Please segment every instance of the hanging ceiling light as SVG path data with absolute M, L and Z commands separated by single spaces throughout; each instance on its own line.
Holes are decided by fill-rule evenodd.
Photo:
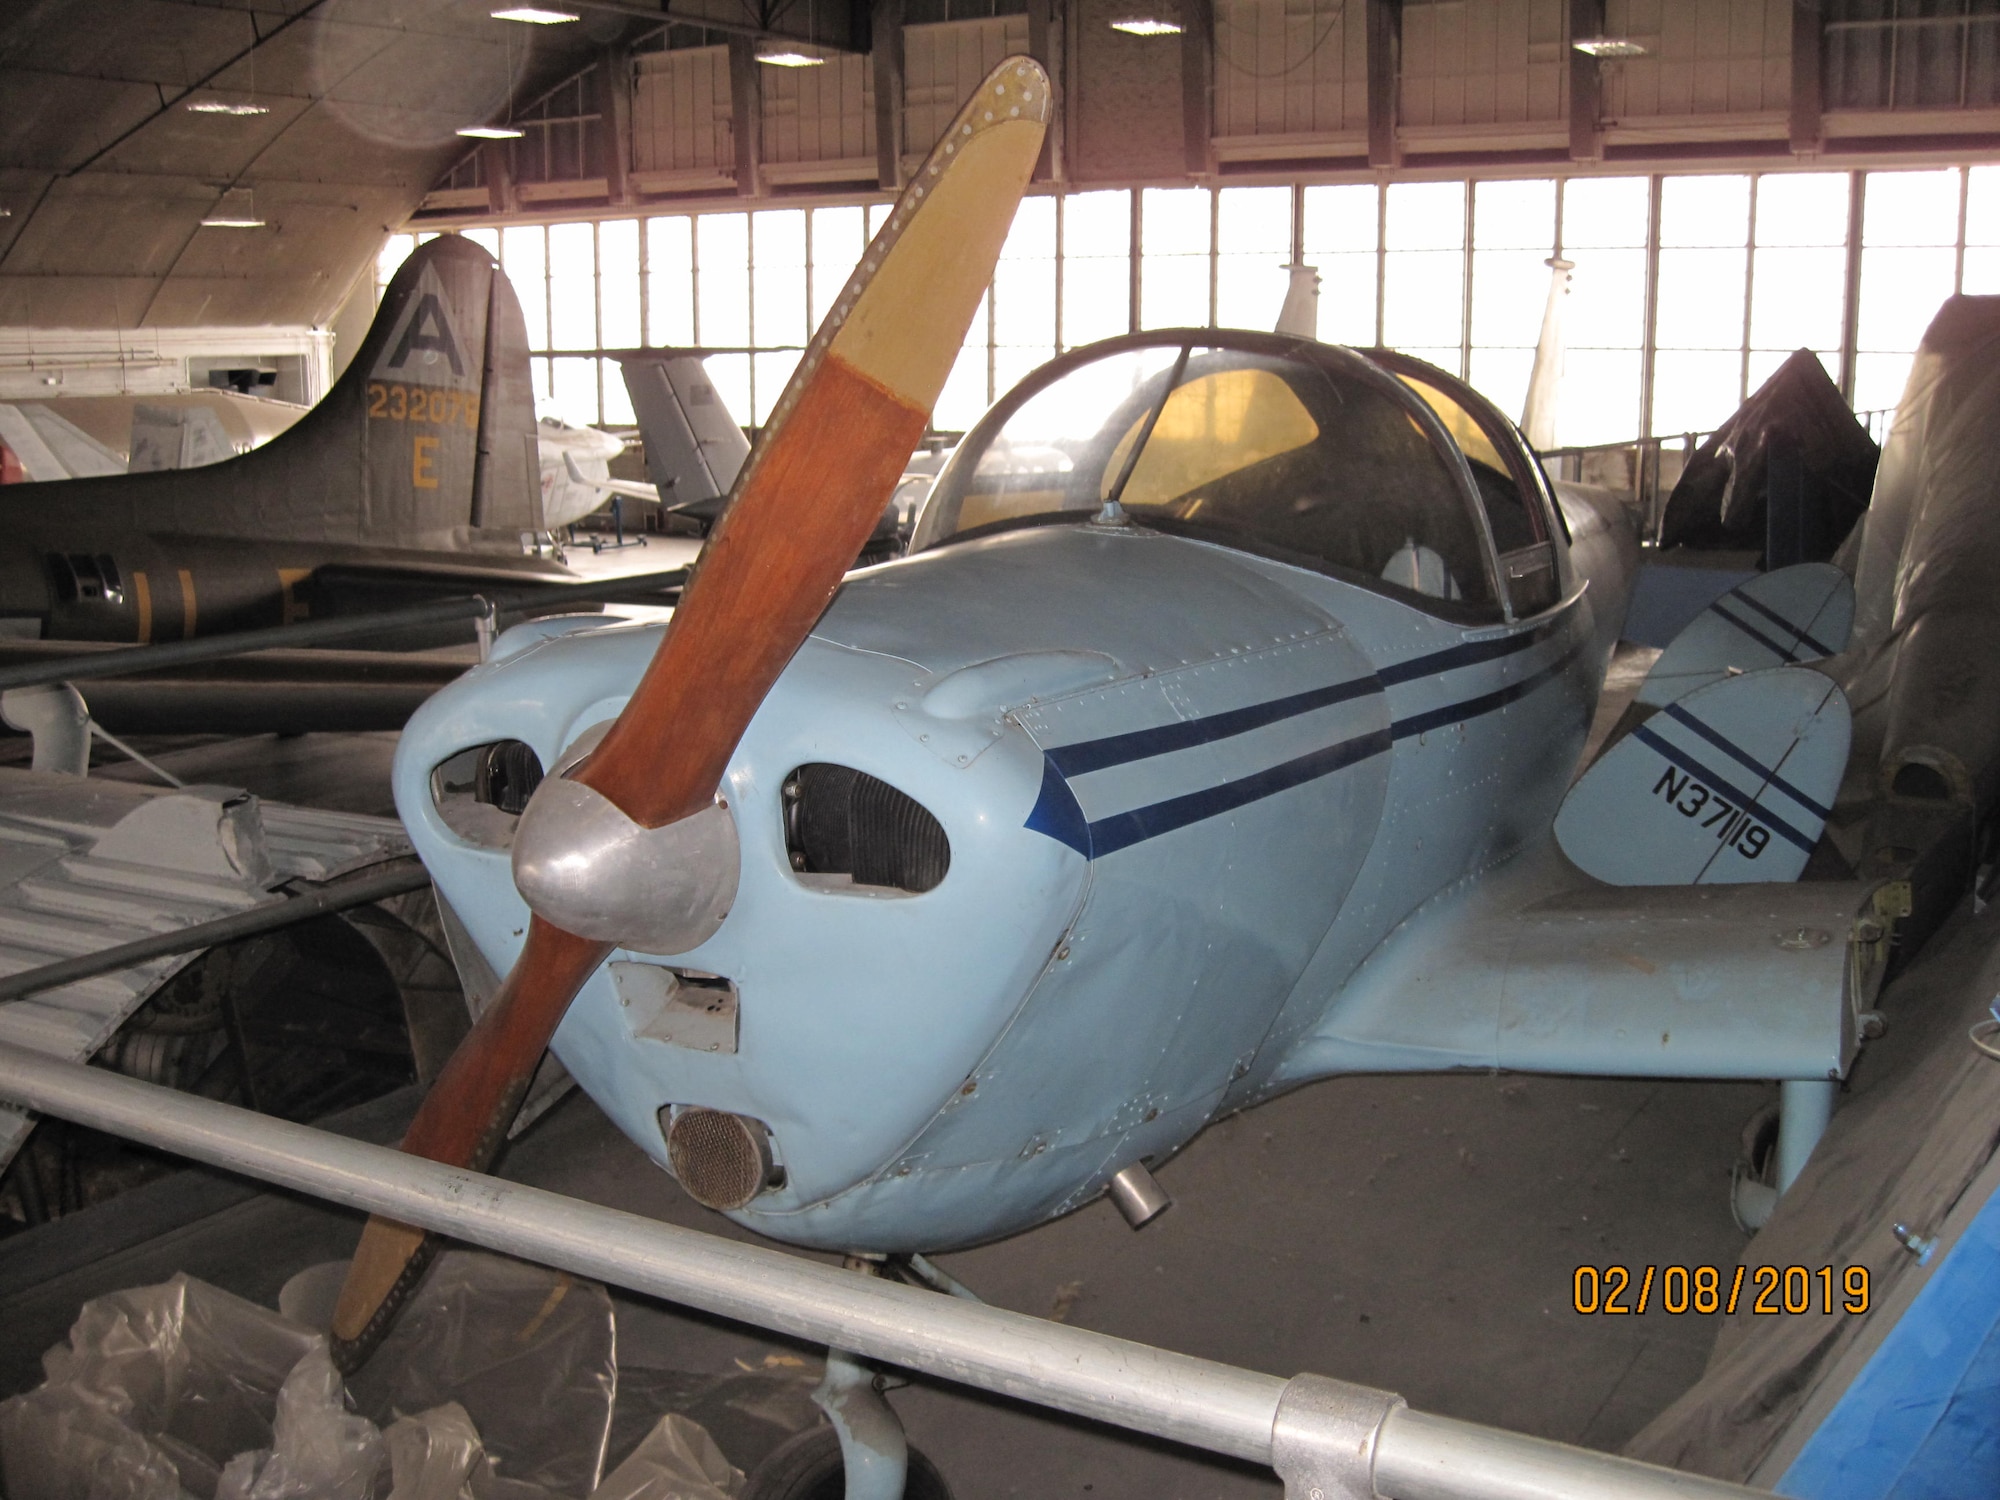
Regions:
M 755 55 L 759 63 L 773 66 L 795 68 L 822 66 L 827 60 L 816 48 L 794 43 L 767 40 L 759 42 Z
M 479 125 L 459 128 L 455 133 L 461 137 L 485 140 L 502 140 L 521 138 L 524 133 L 521 129 L 502 125 Z
M 1184 28 L 1171 12 L 1156 8 L 1125 13 L 1112 20 L 1109 24 L 1112 30 L 1134 36 L 1149 37 L 1181 34 Z
M 552 25 L 580 20 L 578 13 L 532 5 L 518 5 L 493 10 L 490 14 L 493 18 L 529 24 Z
M 192 113 L 233 116 L 257 116 L 269 113 L 269 107 L 253 103 L 210 98 L 193 101 L 184 106 Z
M 1601 37 L 1574 41 L 1573 49 L 1599 59 L 1633 58 L 1647 55 L 1649 49 L 1641 43 L 1630 39 Z
M 223 192 L 218 202 L 200 222 L 203 227 L 232 228 L 249 228 L 264 227 L 266 221 L 258 216 L 252 188 L 230 188 Z

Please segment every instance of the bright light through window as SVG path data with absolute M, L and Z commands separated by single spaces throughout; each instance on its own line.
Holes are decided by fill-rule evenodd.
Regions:
M 1360 347 L 1373 346 L 1377 336 L 1377 244 L 1380 210 L 1380 188 L 1370 185 L 1309 186 L 1304 193 L 1303 249 L 1306 263 L 1314 266 L 1320 275 L 1319 336 L 1324 341 Z
M 804 210 L 778 210 L 755 213 L 752 224 L 753 286 L 752 343 L 760 346 L 803 345 L 811 333 L 807 320 L 806 214 Z M 776 400 L 777 390 L 765 393 L 766 380 L 761 369 L 757 380 L 759 405 L 767 405 Z
M 1521 417 L 1548 297 L 1556 223 L 1556 189 L 1553 180 L 1478 183 L 1474 194 L 1470 381 L 1513 418 Z
M 958 431 L 1052 353 L 1129 330 L 1136 253 L 1143 325 L 1272 327 L 1283 300 L 1293 244 L 1321 275 L 1320 337 L 1362 347 L 1383 341 L 1468 376 L 1511 416 L 1520 414 L 1558 246 L 1572 264 L 1557 436 L 1566 446 L 1630 440 L 1643 422 L 1642 389 L 1650 388 L 1652 430 L 1664 434 L 1712 429 L 1795 348 L 1812 349 L 1837 380 L 1848 363 L 1859 408 L 1894 405 L 1923 332 L 1961 278 L 1966 292 L 2000 295 L 2000 166 L 1862 173 L 1864 241 L 1851 257 L 1847 242 L 1855 176 L 1844 172 L 1666 175 L 1656 209 L 1646 177 L 1247 187 L 1141 190 L 1141 240 L 1132 243 L 1134 195 L 1124 188 L 1025 199 L 938 409 L 939 428 Z M 538 400 L 572 420 L 630 421 L 613 349 L 639 344 L 744 348 L 709 362 L 720 395 L 740 422 L 767 421 L 804 342 L 834 304 L 889 205 L 876 202 L 463 231 L 498 257 L 523 306 Z M 386 238 L 375 264 L 378 291 L 429 231 Z M 1651 371 L 1645 369 L 1649 223 L 1658 212 Z M 1860 298 L 1849 362 L 1840 352 L 1849 277 L 1858 272 Z
M 702 214 L 695 221 L 698 305 L 697 337 L 702 346 L 714 348 L 739 348 L 751 345 L 749 215 L 741 213 Z M 742 407 L 731 407 L 747 414 L 749 406 L 746 364 Z
M 600 347 L 597 326 L 597 299 L 594 227 L 592 223 L 553 225 L 548 232 L 550 336 L 552 347 L 563 350 L 587 350 Z
M 1130 331 L 1130 264 L 1131 194 L 1123 189 L 1070 195 L 1063 198 L 1062 342 L 1065 347 L 1074 347 Z
M 647 343 L 656 347 L 686 347 L 695 344 L 694 311 L 693 220 L 678 216 L 647 220 L 645 237 L 647 309 Z
M 1966 247 L 1963 292 L 1975 295 L 1992 295 L 2000 292 L 2000 167 L 1982 166 L 1970 169 L 1967 202 Z
M 1057 337 L 1056 290 L 1057 198 L 1037 195 L 1023 200 L 1002 250 L 993 285 L 994 318 L 993 395 L 997 397 L 1055 354 Z
M 1384 225 L 1383 342 L 1428 359 L 1454 373 L 1462 373 L 1460 351 L 1464 306 L 1466 186 L 1463 182 L 1393 183 L 1388 188 Z
M 1281 187 L 1222 188 L 1218 196 L 1216 223 L 1217 252 L 1215 321 L 1219 326 L 1273 330 L 1288 291 L 1292 236 L 1292 189 Z
M 540 226 L 504 228 L 501 237 L 501 262 L 522 308 L 529 347 L 534 350 L 548 349 L 546 230 Z
M 1211 320 L 1210 290 L 1211 196 L 1207 189 L 1148 189 L 1143 192 L 1141 210 L 1141 327 L 1207 326 Z
M 597 347 L 612 349 L 636 347 L 645 341 L 641 309 L 640 225 L 636 220 L 611 220 L 598 225 L 598 249 L 601 341 Z

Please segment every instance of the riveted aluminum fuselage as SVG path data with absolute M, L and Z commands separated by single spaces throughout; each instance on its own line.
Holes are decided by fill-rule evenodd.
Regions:
M 554 1041 L 563 1062 L 627 1134 L 664 1165 L 660 1109 L 694 1104 L 751 1115 L 771 1126 L 785 1181 L 732 1218 L 799 1245 L 886 1251 L 950 1248 L 1022 1229 L 1090 1198 L 1126 1163 L 1169 1156 L 1218 1113 L 1299 1081 L 1278 1069 L 1360 963 L 1416 907 L 1546 829 L 1582 747 L 1604 662 L 1584 589 L 1536 620 L 1469 628 L 1367 587 L 1212 545 L 1131 528 L 1060 524 L 961 543 L 853 576 L 757 713 L 725 780 L 742 847 L 737 900 L 712 939 L 665 962 L 730 978 L 741 1000 L 738 1050 L 711 1054 L 641 1036 L 604 971 L 587 982 Z M 507 850 L 472 846 L 447 829 L 431 800 L 431 769 L 465 748 L 498 739 L 524 739 L 549 765 L 578 733 L 616 713 L 658 642 L 657 625 L 550 634 L 544 625 L 420 710 L 405 734 L 395 770 L 399 806 L 441 889 L 488 963 L 503 973 L 518 951 L 528 912 L 509 879 Z M 808 761 L 848 765 L 900 788 L 940 820 L 952 847 L 944 882 L 918 896 L 794 873 L 785 846 L 780 789 Z

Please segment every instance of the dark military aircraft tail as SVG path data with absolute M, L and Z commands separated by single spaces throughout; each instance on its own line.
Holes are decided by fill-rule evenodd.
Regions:
M 388 287 L 374 324 L 345 373 L 316 407 L 281 435 L 251 453 L 206 467 L 64 481 L 6 498 L 151 532 L 275 541 L 307 540 L 405 548 L 465 548 L 485 532 L 517 549 L 519 532 L 540 530 L 537 442 L 524 322 L 511 286 L 487 252 L 465 238 L 448 234 L 429 241 L 409 257 Z
M 248 454 L 203 467 L 52 482 L 0 491 L 0 634 L 129 641 L 161 640 L 391 605 L 496 579 L 565 581 L 574 575 L 523 552 L 522 535 L 545 530 L 525 324 L 514 292 L 492 257 L 467 238 L 446 234 L 424 244 L 400 267 L 353 362 L 322 401 L 284 433 Z

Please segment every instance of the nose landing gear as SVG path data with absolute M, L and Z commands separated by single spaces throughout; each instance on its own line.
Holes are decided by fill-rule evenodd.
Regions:
M 749 1474 L 742 1500 L 951 1500 L 951 1491 L 933 1461 L 909 1444 L 901 1423 L 885 1396 L 887 1379 L 853 1353 L 829 1348 L 823 1379 L 811 1398 L 828 1417 L 828 1424 L 799 1434 L 774 1451 Z M 890 1277 L 945 1294 L 978 1300 L 975 1294 L 919 1254 L 893 1257 L 853 1256 L 847 1266 L 864 1274 Z

